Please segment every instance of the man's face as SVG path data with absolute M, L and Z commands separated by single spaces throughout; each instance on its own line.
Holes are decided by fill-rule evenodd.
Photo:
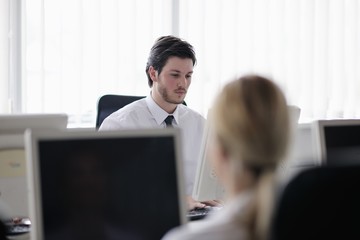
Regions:
M 189 58 L 170 57 L 164 66 L 160 74 L 160 76 L 156 70 L 153 76 L 153 90 L 162 97 L 163 100 L 169 103 L 176 104 L 180 104 L 183 102 L 191 82 L 191 78 L 193 71 L 193 61 Z

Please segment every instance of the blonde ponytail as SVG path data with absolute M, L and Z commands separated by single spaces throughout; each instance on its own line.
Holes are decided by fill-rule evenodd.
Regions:
M 254 221 L 255 221 L 255 226 L 253 235 L 255 240 L 265 240 L 267 235 L 269 231 L 269 224 L 272 214 L 274 203 L 274 184 L 275 178 L 274 171 L 266 171 L 259 177 L 256 192 L 255 203 L 256 213 Z
M 255 181 L 255 197 L 250 205 L 248 213 L 245 218 L 238 219 L 242 225 L 247 226 L 250 234 L 250 239 L 258 240 L 262 240 L 266 238 L 273 207 L 275 172 L 276 167 L 286 154 L 289 136 L 289 117 L 288 110 L 285 98 L 281 90 L 271 80 L 255 75 L 249 75 L 236 80 L 228 84 L 224 87 L 217 100 L 214 107 L 214 127 L 218 140 L 222 147 L 234 162 L 233 166 L 239 166 L 239 174 L 243 166 L 253 173 Z

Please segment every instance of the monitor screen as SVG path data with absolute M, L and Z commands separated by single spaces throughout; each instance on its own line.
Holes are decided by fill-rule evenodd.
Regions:
M 65 133 L 60 137 L 36 137 L 32 134 L 33 151 L 39 151 L 34 160 L 37 161 L 37 177 L 38 187 L 35 198 L 38 217 L 35 219 L 40 221 L 40 226 L 37 226 L 35 239 L 45 239 L 49 240 L 66 239 L 88 240 L 95 239 L 159 239 L 170 229 L 183 223 L 184 219 L 181 208 L 181 195 L 178 178 L 177 143 L 175 130 L 159 130 L 139 132 L 138 130 L 115 133 L 105 132 L 95 132 L 87 133 L 82 137 L 80 132 L 70 136 Z
M 360 164 L 360 141 L 359 137 L 360 131 L 360 119 L 334 119 L 332 120 L 318 120 L 313 123 L 313 128 L 315 144 L 315 148 L 318 161 L 323 165 L 335 165 Z
M 327 164 L 351 164 L 355 163 L 360 164 L 360 120 L 358 125 L 350 125 L 328 126 L 324 126 L 324 132 L 326 152 L 326 160 Z

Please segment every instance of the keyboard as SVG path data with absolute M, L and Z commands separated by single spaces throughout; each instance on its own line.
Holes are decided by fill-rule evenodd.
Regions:
M 212 212 L 220 210 L 223 207 L 213 207 L 207 206 L 204 208 L 196 208 L 192 210 L 190 210 L 187 214 L 188 219 L 191 221 L 199 220 L 204 218 L 209 214 Z
M 28 233 L 30 232 L 31 223 L 28 217 L 16 217 L 5 221 L 4 222 L 6 229 L 6 235 L 9 236 L 18 235 Z
M 30 226 L 25 226 L 27 225 L 20 226 L 20 225 L 18 226 L 7 226 L 7 230 L 6 235 L 9 236 L 23 234 L 30 232 Z

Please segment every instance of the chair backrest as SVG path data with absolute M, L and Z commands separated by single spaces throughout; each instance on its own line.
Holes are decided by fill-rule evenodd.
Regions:
M 104 119 L 112 113 L 125 106 L 137 100 L 139 100 L 145 97 L 146 96 L 138 96 L 120 95 L 106 94 L 108 95 L 103 95 L 98 101 L 97 112 L 96 125 L 96 129 L 98 129 L 101 125 Z M 185 101 L 184 100 L 183 105 L 187 105 Z
M 144 96 L 137 96 L 117 95 L 113 95 L 109 94 L 101 97 L 98 101 L 97 111 L 96 128 L 98 129 L 102 123 L 104 119 L 112 113 L 125 106 L 137 100 L 144 98 Z
M 304 239 L 360 239 L 360 229 L 359 225 L 360 221 L 360 166 L 346 166 L 342 167 L 321 167 L 305 170 L 291 180 L 287 186 L 283 190 L 274 213 L 272 232 L 270 239 L 274 240 L 293 239 L 291 240 Z
M 0 221 L 0 240 L 8 240 L 7 235 L 6 237 L 7 233 L 7 230 L 5 226 L 5 225 L 1 219 Z

